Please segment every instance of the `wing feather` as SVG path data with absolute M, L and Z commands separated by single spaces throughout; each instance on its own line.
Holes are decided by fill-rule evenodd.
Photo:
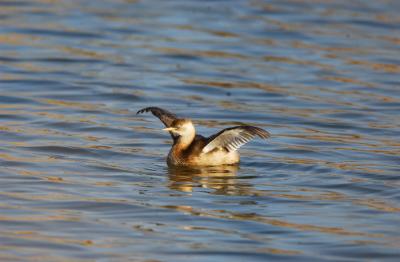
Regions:
M 248 142 L 257 136 L 263 139 L 270 137 L 269 133 L 263 129 L 257 127 L 251 126 L 237 126 L 225 129 L 214 135 L 208 138 L 205 146 L 202 150 L 203 154 L 209 152 L 217 148 L 223 148 L 230 152 L 235 151 Z
M 151 112 L 154 116 L 158 117 L 163 124 L 167 127 L 170 127 L 172 124 L 177 118 L 178 117 L 174 114 L 164 109 L 156 107 L 147 107 L 138 111 L 137 114 L 145 113 L 147 112 Z M 171 132 L 169 132 L 173 140 L 175 141 L 177 137 Z
M 164 109 L 156 107 L 147 107 L 138 111 L 137 114 L 139 114 L 147 112 L 151 112 L 154 116 L 158 117 L 163 124 L 167 127 L 170 127 L 173 121 L 177 119 L 177 116 L 174 114 Z

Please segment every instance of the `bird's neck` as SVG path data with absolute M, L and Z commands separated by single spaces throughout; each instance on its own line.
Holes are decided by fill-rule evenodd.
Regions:
M 188 134 L 186 134 L 182 136 L 178 137 L 174 146 L 178 151 L 184 150 L 188 148 L 191 144 L 193 141 L 195 137 L 195 131 L 192 132 Z

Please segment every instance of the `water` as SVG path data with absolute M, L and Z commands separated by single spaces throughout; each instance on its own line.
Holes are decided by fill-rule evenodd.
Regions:
M 309 261 L 398 260 L 400 256 L 400 166 L 400 32 L 399 1 L 192 1 L 69 1 L 29 0 L 0 2 L 0 260 L 7 261 L 201 261 L 263 261 L 268 260 Z M 195 120 L 199 133 L 208 135 L 235 124 L 252 124 L 266 129 L 273 135 L 268 141 L 254 140 L 243 148 L 240 167 L 187 170 L 168 168 L 164 160 L 170 146 L 170 137 L 161 131 L 162 124 L 152 115 L 135 115 L 135 111 L 147 106 L 159 106 Z

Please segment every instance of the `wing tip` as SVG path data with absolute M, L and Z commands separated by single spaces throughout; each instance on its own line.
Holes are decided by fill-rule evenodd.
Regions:
M 250 133 L 253 135 L 256 135 L 262 139 L 266 139 L 272 136 L 271 135 L 268 131 L 267 131 L 261 128 L 254 126 L 241 126 L 245 129 Z
M 153 107 L 146 107 L 144 108 L 143 108 L 139 110 L 138 110 L 136 114 L 140 114 L 148 112 L 152 110 L 153 109 L 155 108 Z
M 261 128 L 257 128 L 257 134 L 260 138 L 265 139 L 267 139 L 271 137 L 271 134 L 267 131 Z
M 171 113 L 164 109 L 158 107 L 150 106 L 151 107 L 146 107 L 139 110 L 138 110 L 136 114 L 139 114 L 149 112 L 149 111 L 153 113 L 156 111 L 164 111 L 166 113 L 172 114 Z

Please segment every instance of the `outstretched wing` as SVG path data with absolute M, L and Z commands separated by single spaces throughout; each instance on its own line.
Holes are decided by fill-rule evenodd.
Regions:
M 170 127 L 173 121 L 177 119 L 177 116 L 166 110 L 156 107 L 146 107 L 148 108 L 144 108 L 138 111 L 137 114 L 145 113 L 146 112 L 150 112 L 155 116 L 159 118 L 164 124 L 166 127 Z
M 263 139 L 270 137 L 269 133 L 263 129 L 257 127 L 251 126 L 237 126 L 225 129 L 207 139 L 208 140 L 206 146 L 202 150 L 203 154 L 209 152 L 217 148 L 223 148 L 229 152 L 235 151 L 245 144 L 251 140 L 256 136 L 258 136 Z
M 177 116 L 166 110 L 156 107 L 146 107 L 148 108 L 144 108 L 138 111 L 137 114 L 139 114 L 147 112 L 151 112 L 154 116 L 158 117 L 161 121 L 166 127 L 170 127 L 173 121 L 177 119 Z M 177 138 L 171 133 L 173 132 L 169 132 L 174 140 Z

